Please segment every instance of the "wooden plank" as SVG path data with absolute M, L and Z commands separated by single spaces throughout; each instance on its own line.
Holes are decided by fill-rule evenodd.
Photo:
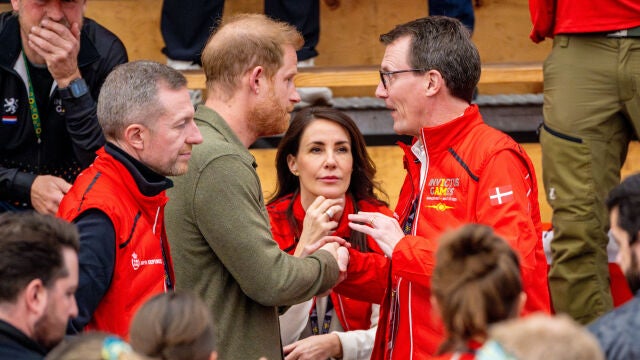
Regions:
M 379 80 L 378 68 L 374 66 L 347 66 L 343 67 L 316 67 L 308 69 L 301 69 L 295 78 L 296 87 L 327 87 L 334 88 L 349 87 L 378 86 Z M 481 76 L 479 84 L 483 85 L 494 84 L 502 84 L 525 83 L 542 84 L 543 78 L 541 63 L 500 63 L 498 64 L 483 64 Z M 188 82 L 188 87 L 194 89 L 203 89 L 207 86 L 203 71 L 192 70 L 183 72 Z
M 381 183 L 382 187 L 389 197 L 390 206 L 393 209 L 397 203 L 398 193 L 405 175 L 405 171 L 402 166 L 402 152 L 398 146 L 368 146 L 367 150 L 375 164 L 377 169 L 376 179 Z M 252 149 L 251 151 L 259 165 L 257 171 L 262 183 L 265 198 L 270 198 L 275 188 L 276 177 L 275 162 L 275 149 Z M 536 172 L 538 187 L 538 198 L 543 222 L 551 222 L 552 211 L 546 200 L 544 187 L 542 181 L 541 149 L 538 143 L 521 144 L 531 159 Z M 621 172 L 622 179 L 640 171 L 640 142 L 634 141 L 630 143 L 628 155 Z

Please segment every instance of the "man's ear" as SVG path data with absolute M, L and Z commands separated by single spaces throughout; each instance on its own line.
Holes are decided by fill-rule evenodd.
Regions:
M 144 142 L 145 138 L 148 134 L 149 130 L 145 126 L 141 124 L 131 124 L 125 128 L 123 136 L 125 142 L 130 146 L 135 149 L 140 150 L 144 150 Z
M 258 95 L 263 84 L 265 80 L 265 74 L 263 66 L 255 66 L 251 71 L 249 78 L 249 85 L 252 93 Z
M 48 298 L 48 293 L 46 288 L 41 279 L 34 279 L 29 282 L 25 288 L 24 293 L 24 297 L 27 308 L 30 314 L 34 314 L 36 318 L 39 318 L 46 310 Z
M 11 0 L 12 8 L 15 11 L 19 11 L 20 0 Z
M 445 84 L 442 75 L 439 71 L 433 69 L 424 74 L 425 83 L 424 81 L 425 91 L 426 96 L 432 96 L 437 94 Z

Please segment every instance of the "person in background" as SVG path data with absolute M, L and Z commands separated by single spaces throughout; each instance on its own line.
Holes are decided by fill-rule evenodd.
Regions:
M 504 320 L 518 317 L 526 300 L 526 296 L 522 289 L 518 256 L 506 242 L 494 233 L 490 227 L 470 223 L 457 230 L 444 234 L 439 241 L 432 278 L 432 303 L 442 319 L 447 333 L 446 338 L 438 350 L 439 356 L 434 359 L 474 359 L 476 351 L 487 340 L 489 327 Z
M 489 340 L 477 351 L 476 360 L 603 360 L 612 358 L 605 357 L 594 336 L 578 323 L 566 315 L 561 314 L 554 316 L 539 313 L 522 318 L 508 320 L 494 325 L 489 329 Z M 626 359 L 633 359 L 633 357 L 627 357 Z
M 0 359 L 29 360 L 43 359 L 45 355 L 63 339 L 68 321 L 79 313 L 73 296 L 78 284 L 78 258 L 77 254 L 79 247 L 78 233 L 74 226 L 52 216 L 39 214 L 34 212 L 21 212 L 0 214 Z
M 157 360 L 145 357 L 133 351 L 130 345 L 120 338 L 107 333 L 96 331 L 69 337 L 62 342 L 47 355 L 46 360 Z
M 169 292 L 154 296 L 139 308 L 132 321 L 130 329 L 130 342 L 134 350 L 151 358 L 163 360 L 217 360 L 217 353 L 215 349 L 215 333 L 210 311 L 201 299 L 189 292 Z
M 72 335 L 85 329 L 105 331 L 127 339 L 130 322 L 137 308 L 151 296 L 172 289 L 176 283 L 165 228 L 164 208 L 168 200 L 165 191 L 173 185 L 168 177 L 186 173 L 193 146 L 202 142 L 202 137 L 194 122 L 194 110 L 190 102 L 184 76 L 168 66 L 149 61 L 136 61 L 117 66 L 105 80 L 98 102 L 98 117 L 107 139 L 106 145 L 98 151 L 98 156 L 90 168 L 84 170 L 62 201 L 58 212 L 59 216 L 77 225 L 80 235 L 80 283 L 76 295 L 80 314 L 71 321 L 68 331 Z
M 208 96 L 205 104 L 198 107 L 195 118 L 204 139 L 203 144 L 195 148 L 188 174 L 174 179 L 175 187 L 168 192 L 171 199 L 167 206 L 167 229 L 174 257 L 178 288 L 193 291 L 203 299 L 212 313 L 216 328 L 217 349 L 221 358 L 254 359 L 264 356 L 271 360 L 283 358 L 277 307 L 300 303 L 333 287 L 343 277 L 348 261 L 348 250 L 342 246 L 346 241 L 340 237 L 328 236 L 314 244 L 319 250 L 302 258 L 293 257 L 282 251 L 273 240 L 255 160 L 247 148 L 260 137 L 282 133 L 287 129 L 293 105 L 301 100 L 292 81 L 297 72 L 295 50 L 303 44 L 302 36 L 290 25 L 272 20 L 261 14 L 244 14 L 231 18 L 222 24 L 206 45 L 202 57 L 203 68 L 206 75 Z
M 608 243 L 607 226 L 609 222 L 604 200 L 611 189 L 620 183 L 620 171 L 627 155 L 628 145 L 632 137 L 640 134 L 640 2 L 636 0 L 593 0 L 588 7 L 580 0 L 530 0 L 529 5 L 533 26 L 530 37 L 536 43 L 553 37 L 553 49 L 544 63 L 544 122 L 540 129 L 540 143 L 542 151 L 542 172 L 546 197 L 553 210 L 552 220 L 554 236 L 551 245 L 553 259 L 549 272 L 549 284 L 554 310 L 559 313 L 566 313 L 582 324 L 587 324 L 613 308 L 606 247 Z
M 338 110 L 330 108 L 306 108 L 297 112 L 279 144 L 276 157 L 277 181 L 275 194 L 267 205 L 274 239 L 284 251 L 297 256 L 303 253 L 305 248 L 329 234 L 347 239 L 351 245 L 350 252 L 358 252 L 383 254 L 374 240 L 349 228 L 347 215 L 360 210 L 382 212 L 389 215 L 393 214 L 375 193 L 385 194 L 374 180 L 376 169 L 367 152 L 364 138 L 351 118 Z M 286 359 L 311 358 L 341 358 L 346 360 L 369 359 L 372 352 L 380 306 L 371 303 L 359 301 L 332 292 L 326 296 L 318 296 L 304 303 L 295 305 L 280 317 L 281 331 Z
M 461 21 L 469 30 L 472 35 L 475 27 L 475 18 L 473 2 L 480 3 L 480 0 L 428 0 L 428 6 L 429 16 L 445 16 L 455 18 Z
M 606 201 L 606 205 L 609 211 L 610 225 L 610 233 L 619 247 L 617 261 L 625 275 L 631 289 L 635 296 L 632 300 L 599 318 L 587 327 L 596 337 L 607 358 L 613 360 L 631 359 L 640 357 L 640 345 L 633 335 L 635 330 L 640 328 L 640 264 L 640 246 L 638 242 L 640 235 L 640 174 L 635 174 L 628 177 L 617 186 L 612 189 Z
M 468 223 L 479 223 L 492 227 L 519 255 L 524 290 L 528 297 L 523 312 L 550 311 L 546 274 L 547 268 L 541 238 L 541 224 L 534 167 L 524 150 L 507 135 L 485 124 L 476 105 L 470 103 L 480 76 L 480 57 L 467 29 L 456 19 L 435 16 L 418 19 L 401 25 L 380 37 L 386 48 L 381 64 L 379 84 L 375 95 L 384 100 L 387 108 L 391 110 L 394 133 L 413 136 L 413 145 L 401 145 L 405 153 L 404 162 L 407 172 L 393 217 L 373 212 L 361 212 L 349 215 L 350 227 L 374 238 L 392 262 L 387 294 L 383 303 L 373 358 L 424 358 L 434 355 L 444 337 L 444 329 L 437 319 L 423 320 L 424 314 L 430 314 L 431 280 L 434 253 L 442 233 Z M 355 297 L 367 295 L 364 291 L 349 295 Z
M 0 212 L 33 209 L 41 213 L 55 214 L 61 200 L 81 170 L 89 166 L 95 157 L 95 153 L 105 142 L 96 114 L 96 101 L 105 78 L 115 66 L 128 61 L 124 45 L 115 35 L 94 21 L 83 16 L 87 0 L 68 1 L 60 0 L 11 0 L 13 12 L 0 13 L 0 101 L 2 105 L 0 109 Z

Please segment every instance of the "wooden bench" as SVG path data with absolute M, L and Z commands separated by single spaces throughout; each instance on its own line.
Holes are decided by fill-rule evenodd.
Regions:
M 380 80 L 377 66 L 346 66 L 344 67 L 317 67 L 300 69 L 294 80 L 297 87 L 328 87 L 333 88 L 377 86 Z M 483 64 L 479 85 L 518 84 L 533 84 L 541 86 L 543 80 L 542 63 L 495 63 L 493 64 Z M 187 80 L 189 89 L 206 89 L 205 74 L 201 71 L 188 70 L 183 72 Z

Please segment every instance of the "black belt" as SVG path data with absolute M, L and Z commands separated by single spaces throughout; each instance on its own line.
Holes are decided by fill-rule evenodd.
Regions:
M 637 27 L 610 32 L 606 34 L 607 37 L 620 38 L 636 37 L 640 37 L 640 26 L 637 26 Z

